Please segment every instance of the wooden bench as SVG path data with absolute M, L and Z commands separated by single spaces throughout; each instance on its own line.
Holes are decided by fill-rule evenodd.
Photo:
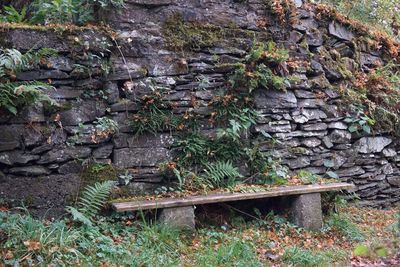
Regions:
M 332 183 L 328 184 L 303 185 L 299 186 L 289 186 L 274 188 L 268 191 L 245 193 L 218 193 L 206 195 L 191 196 L 179 198 L 173 198 L 163 199 L 113 203 L 112 206 L 115 211 L 119 212 L 123 212 L 144 210 L 161 209 L 160 219 L 163 223 L 180 228 L 187 228 L 194 229 L 195 223 L 194 206 L 197 205 L 235 201 L 270 198 L 274 197 L 293 196 L 290 205 L 291 217 L 293 222 L 299 226 L 307 229 L 316 230 L 320 229 L 322 225 L 321 193 L 324 192 L 346 190 L 354 189 L 354 185 L 347 183 Z

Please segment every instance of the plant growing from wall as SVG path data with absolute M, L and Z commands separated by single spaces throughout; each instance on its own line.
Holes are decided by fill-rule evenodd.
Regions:
M 82 25 L 95 20 L 94 14 L 98 9 L 121 8 L 124 4 L 124 0 L 42 0 L 34 0 L 29 5 L 24 7 L 19 12 L 14 6 L 5 6 L 0 20 L 4 22 L 17 23 L 27 22 L 31 24 L 52 24 L 56 23 L 63 24 L 73 24 Z
M 11 6 L 4 6 L 3 9 L 3 15 L 0 15 L 0 22 L 17 23 L 25 23 L 27 19 L 27 8 L 25 7 L 22 8 L 21 11 L 18 11 L 15 7 Z
M 229 81 L 232 87 L 241 91 L 247 91 L 250 93 L 256 89 L 260 88 L 284 90 L 290 85 L 289 80 L 285 75 L 287 72 L 286 68 L 283 63 L 287 61 L 289 57 L 287 50 L 278 48 L 274 42 L 268 42 L 267 44 L 259 43 L 255 44 L 245 59 L 245 63 L 239 66 L 230 78 Z
M 138 113 L 134 115 L 130 123 L 131 126 L 137 135 L 143 134 L 145 132 L 156 133 L 162 131 L 171 130 L 176 129 L 180 121 L 179 117 L 175 115 L 172 111 L 173 107 L 170 102 L 164 99 L 165 89 L 161 88 L 155 88 L 154 86 L 150 86 L 152 93 L 143 96 L 138 103 L 139 107 Z
M 35 52 L 31 51 L 24 54 L 20 53 L 18 50 L 12 49 L 0 49 L 0 108 L 5 109 L 9 112 L 15 115 L 20 108 L 40 102 L 44 102 L 52 105 L 56 105 L 55 101 L 45 94 L 45 91 L 52 89 L 52 87 L 42 82 L 19 82 L 15 80 L 18 73 L 28 68 L 37 64 L 42 60 L 49 56 L 54 55 L 55 51 L 50 49 L 41 49 Z
M 100 117 L 102 118 L 97 118 L 95 122 L 94 121 L 95 127 L 95 135 L 98 137 L 107 137 L 111 136 L 115 134 L 119 131 L 119 127 L 117 122 L 110 118 L 106 117 Z
M 294 17 L 296 16 L 296 8 L 293 0 L 264 0 L 265 4 L 270 11 L 275 15 L 276 15 L 281 23 L 285 23 L 292 22 Z
M 252 91 L 259 88 L 270 89 L 285 89 L 289 81 L 285 77 L 286 72 L 285 63 L 288 59 L 288 54 L 286 50 L 278 48 L 272 41 L 265 44 L 259 43 L 254 45 L 247 55 L 243 64 L 238 67 L 229 78 L 228 86 L 224 88 L 223 94 L 217 95 L 208 103 L 211 113 L 207 120 L 216 127 L 216 131 L 209 136 L 201 131 L 194 117 L 191 127 L 179 127 L 183 124 L 188 125 L 188 113 L 182 114 L 174 114 L 172 104 L 164 99 L 167 90 L 150 85 L 152 93 L 144 96 L 139 102 L 139 111 L 133 118 L 131 125 L 138 135 L 147 132 L 177 131 L 181 129 L 181 133 L 173 146 L 174 162 L 166 163 L 159 167 L 168 177 L 175 176 L 178 181 L 178 187 L 182 189 L 209 189 L 221 186 L 226 187 L 231 187 L 244 177 L 240 174 L 235 166 L 241 162 L 243 166 L 251 171 L 252 177 L 248 181 L 261 184 L 284 184 L 288 178 L 287 169 L 271 156 L 261 151 L 259 144 L 252 144 L 248 138 L 250 134 L 250 129 L 255 124 L 259 115 L 254 106 L 252 95 Z
M 314 0 L 313 2 L 321 3 L 325 3 L 331 5 L 337 9 L 341 13 L 346 15 L 351 18 L 366 24 L 371 27 L 381 30 L 385 31 L 395 37 L 399 37 L 399 29 L 400 17 L 399 15 L 400 7 L 396 1 L 386 0 L 365 0 L 361 1 L 341 0 Z
M 200 179 L 201 183 L 213 189 L 219 188 L 234 187 L 237 183 L 239 178 L 244 178 L 240 173 L 237 168 L 233 166 L 232 162 L 228 161 L 219 161 L 214 163 L 209 163 L 205 165 L 204 173 Z
M 359 130 L 360 127 L 368 134 L 370 131 L 369 127 L 375 126 L 376 129 L 386 131 L 394 134 L 398 136 L 400 133 L 399 123 L 400 107 L 400 76 L 399 65 L 391 62 L 376 69 L 372 70 L 368 73 L 357 73 L 349 88 L 342 88 L 341 91 L 344 99 L 343 101 L 346 106 L 351 106 L 353 115 L 351 115 L 352 121 L 348 120 L 352 131 Z

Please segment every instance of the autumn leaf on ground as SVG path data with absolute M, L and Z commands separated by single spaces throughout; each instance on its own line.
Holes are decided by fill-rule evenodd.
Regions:
M 31 240 L 27 240 L 29 241 L 24 241 L 23 244 L 27 247 L 28 251 L 36 251 L 40 249 L 41 247 L 41 246 L 40 242 L 35 241 Z

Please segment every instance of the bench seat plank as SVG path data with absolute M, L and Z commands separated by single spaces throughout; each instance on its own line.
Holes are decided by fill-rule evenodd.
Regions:
M 269 191 L 244 193 L 218 193 L 206 195 L 191 196 L 178 198 L 169 198 L 152 200 L 148 200 L 112 203 L 113 210 L 120 212 L 157 209 L 177 207 L 181 207 L 197 205 L 215 203 L 243 200 L 269 198 L 274 197 L 318 193 L 330 191 L 348 190 L 354 188 L 354 184 L 344 183 L 331 183 L 329 184 L 301 185 L 299 186 L 290 186 L 274 188 Z

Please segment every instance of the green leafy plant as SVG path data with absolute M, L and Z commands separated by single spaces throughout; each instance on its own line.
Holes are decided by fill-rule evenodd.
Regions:
M 351 86 L 344 88 L 340 91 L 343 97 L 342 102 L 346 107 L 350 107 L 351 113 L 347 120 L 350 124 L 349 130 L 356 132 L 362 129 L 365 133 L 370 133 L 372 126 L 377 130 L 389 132 L 397 136 L 400 134 L 399 121 L 400 123 L 398 104 L 400 101 L 400 96 L 399 83 L 400 79 L 399 66 L 394 63 L 389 63 L 372 70 L 368 73 L 360 72 L 356 74 Z
M 118 132 L 119 131 L 119 127 L 117 122 L 114 120 L 110 118 L 106 117 L 100 117 L 102 118 L 97 118 L 94 122 L 97 134 L 108 135 L 112 135 Z
M 319 179 L 319 177 L 318 176 L 314 174 L 304 170 L 300 170 L 297 175 L 299 178 L 303 183 L 304 184 L 314 184 L 318 183 Z
M 30 6 L 33 14 L 30 20 L 31 23 L 37 23 L 44 24 L 57 23 L 64 24 L 68 23 L 83 24 L 93 19 L 93 10 L 86 1 L 72 0 L 35 0 Z
M 201 180 L 202 184 L 205 184 L 211 188 L 220 188 L 233 187 L 238 183 L 238 179 L 243 177 L 238 170 L 231 162 L 227 161 L 228 162 L 219 162 L 207 164 L 205 167 L 203 176 L 201 174 Z
M 111 191 L 115 184 L 115 181 L 105 181 L 100 183 L 95 183 L 94 186 L 87 186 L 83 192 L 79 200 L 77 208 L 69 206 L 65 209 L 73 216 L 73 220 L 80 222 L 91 227 L 92 223 L 92 218 L 97 215 L 100 210 L 104 205 Z
M 139 101 L 140 109 L 138 113 L 134 115 L 132 119 L 130 124 L 133 129 L 137 135 L 141 135 L 145 132 L 149 132 L 154 134 L 161 131 L 169 130 L 177 128 L 181 121 L 181 117 L 176 115 L 172 112 L 173 106 L 167 101 L 164 98 L 165 89 L 161 88 L 157 88 L 154 86 L 150 86 L 152 93 L 148 95 L 143 96 Z
M 338 179 L 340 178 L 337 173 L 332 170 L 332 169 L 335 165 L 334 161 L 332 160 L 325 160 L 323 163 L 324 165 L 327 169 L 326 173 L 327 177 L 334 179 Z
M 95 164 L 90 165 L 90 172 L 97 174 L 107 169 L 110 166 L 107 164 L 97 163 L 93 163 Z
M 12 6 L 4 6 L 3 9 L 3 15 L 0 15 L 0 22 L 17 23 L 25 23 L 27 19 L 27 8 L 26 6 L 21 9 L 21 11 L 19 11 Z
M 289 79 L 280 73 L 279 72 L 277 67 L 279 66 L 288 59 L 288 52 L 283 49 L 279 49 L 274 42 L 268 42 L 266 45 L 262 43 L 255 44 L 245 60 L 245 64 L 241 64 L 235 71 L 230 78 L 229 81 L 232 87 L 242 90 L 248 90 L 250 93 L 258 88 L 285 90 L 290 84 Z
M 12 6 L 5 8 L 5 15 L 2 16 L 2 20 L 8 22 L 28 22 L 31 24 L 49 24 L 53 23 L 68 24 L 75 24 L 82 25 L 95 20 L 95 11 L 99 9 L 120 8 L 124 6 L 124 0 L 43 0 L 33 0 L 28 7 L 24 7 L 20 12 L 14 7 Z
M 361 1 L 343 0 L 312 0 L 315 2 L 322 3 L 326 3 L 331 5 L 335 7 L 341 13 L 346 15 L 355 20 L 368 24 L 368 26 L 376 29 L 382 31 L 382 30 L 388 33 L 394 37 L 399 37 L 399 30 L 398 28 L 400 19 L 399 15 L 399 11 L 400 7 L 396 1 L 386 0 L 365 0 Z
M 118 179 L 119 178 L 122 181 L 124 182 L 119 184 L 121 184 L 128 185 L 131 181 L 133 179 L 133 175 L 128 172 L 130 171 L 126 170 L 124 174 L 119 175 Z
M 15 80 L 18 73 L 31 66 L 38 64 L 39 62 L 47 57 L 54 55 L 55 51 L 51 49 L 41 49 L 35 52 L 34 51 L 30 51 L 24 54 L 15 49 L 0 49 L 0 107 L 7 110 L 14 115 L 17 114 L 19 108 L 31 105 L 40 102 L 44 102 L 54 106 L 58 104 L 44 92 L 54 88 L 44 83 L 34 81 L 30 82 L 16 82 Z
M 372 132 L 372 127 L 376 124 L 375 120 L 371 118 L 362 111 L 360 109 L 355 116 L 347 117 L 344 121 L 349 124 L 348 128 L 349 132 L 354 133 L 359 133 L 361 129 L 363 132 L 367 134 L 371 134 Z
M 270 153 L 261 151 L 260 146 L 261 144 L 257 141 L 255 141 L 252 146 L 248 147 L 244 149 L 248 167 L 249 167 L 252 175 L 249 180 L 250 183 L 259 184 L 275 184 L 282 185 L 287 183 L 289 169 L 285 166 L 282 165 L 280 160 L 272 156 Z

